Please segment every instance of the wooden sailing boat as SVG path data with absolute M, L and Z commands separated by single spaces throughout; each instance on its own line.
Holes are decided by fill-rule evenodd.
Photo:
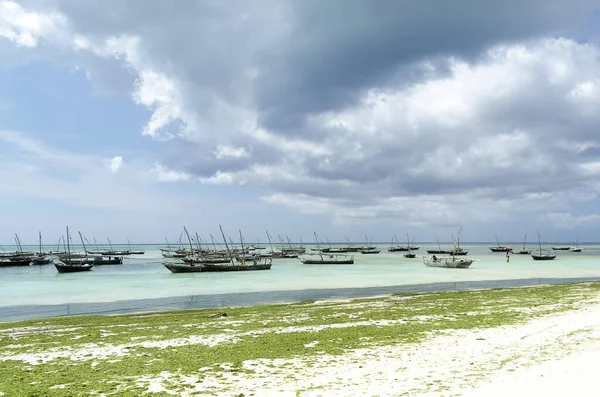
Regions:
M 184 230 L 189 242 L 190 248 L 190 255 L 187 259 L 186 263 L 170 263 L 164 262 L 163 266 L 173 273 L 190 273 L 201 272 L 203 268 L 203 265 L 195 261 L 195 257 L 193 254 L 193 249 L 190 237 L 188 231 L 184 225 Z
M 30 264 L 33 265 L 43 265 L 50 264 L 52 261 L 43 253 L 42 239 L 41 230 L 39 233 L 39 251 L 37 255 L 31 260 Z
M 408 253 L 407 253 L 403 255 L 406 259 L 407 258 L 411 259 L 416 257 L 416 254 L 412 251 L 412 247 L 410 246 L 410 242 L 408 232 L 407 235 L 407 241 Z
M 497 241 L 497 246 L 495 247 L 490 247 L 490 250 L 493 252 L 502 252 L 511 251 L 513 250 L 509 247 L 505 246 L 501 246 L 499 243 L 497 236 L 495 234 L 496 243 Z
M 380 250 L 376 247 L 369 243 L 369 240 L 366 234 L 365 233 L 365 237 L 367 245 L 360 250 L 361 254 L 379 254 L 380 252 Z
M 570 247 L 569 250 L 571 252 L 581 252 L 582 250 L 582 248 L 578 246 L 578 236 L 577 238 L 576 245 L 574 247 Z
M 519 250 L 515 253 L 520 254 L 524 254 L 528 255 L 531 254 L 531 250 L 525 248 L 526 244 L 526 241 L 527 233 L 525 233 L 523 245 L 522 249 Z
M 93 255 L 91 256 L 87 256 L 79 261 L 86 263 L 91 263 L 95 265 L 121 265 L 123 262 L 123 256 L 115 256 L 107 255 L 109 256 L 97 255 Z M 84 250 L 84 252 L 88 252 L 86 246 L 82 232 L 78 231 Z
M 272 263 L 272 257 L 261 257 L 257 255 L 250 260 L 245 260 L 240 264 L 236 264 L 226 239 L 221 225 L 219 225 L 220 230 L 225 243 L 228 254 L 230 260 L 230 264 L 225 264 L 207 263 L 202 265 L 202 272 L 217 272 L 240 271 L 268 270 L 271 269 Z M 240 239 L 242 247 L 242 253 L 245 252 L 241 230 L 239 230 Z
M 66 236 L 67 250 L 66 263 L 61 261 L 54 261 L 54 265 L 59 273 L 67 273 L 76 272 L 89 271 L 93 268 L 93 264 L 87 263 L 74 263 L 71 261 L 70 240 L 69 230 L 67 225 L 66 230 Z
M 354 264 L 354 256 L 345 254 L 335 254 L 319 250 L 318 253 L 311 254 L 299 257 L 300 261 L 304 264 Z M 319 245 L 318 238 L 315 231 L 314 236 L 318 247 Z
M 556 254 L 554 251 L 550 250 L 542 250 L 541 241 L 541 237 L 538 229 L 537 233 L 538 233 L 539 250 L 536 250 L 534 254 L 533 252 L 531 255 L 533 260 L 552 260 L 556 258 Z
M 459 246 L 459 242 L 460 236 L 462 230 L 462 226 L 458 232 L 456 240 L 453 236 L 453 242 L 454 248 L 453 248 L 451 256 L 437 256 L 436 254 L 423 256 L 423 261 L 426 266 L 431 267 L 456 268 L 467 268 L 476 260 L 468 258 L 456 258 L 456 255 L 463 255 L 456 252 L 462 252 Z
M 141 250 L 132 250 L 131 244 L 129 240 L 130 239 L 127 239 L 129 250 L 129 254 L 136 255 L 140 255 L 145 254 L 145 251 Z

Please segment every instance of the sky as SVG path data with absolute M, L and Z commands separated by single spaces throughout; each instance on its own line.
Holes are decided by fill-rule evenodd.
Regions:
M 462 226 L 462 241 L 522 241 L 525 232 L 533 242 L 539 231 L 544 241 L 600 242 L 600 4 L 597 0 L 507 0 L 503 1 L 361 0 L 234 0 L 144 1 L 0 0 L 0 244 L 12 244 L 15 232 L 24 243 L 36 243 L 39 230 L 48 244 L 55 243 L 68 225 L 70 230 L 101 241 L 148 243 L 178 240 L 184 226 L 204 239 L 220 236 L 219 224 L 234 241 L 241 230 L 246 241 L 266 241 L 266 234 L 311 242 L 314 234 L 332 241 L 390 241 L 395 234 L 401 241 L 408 234 L 417 241 L 449 241 Z

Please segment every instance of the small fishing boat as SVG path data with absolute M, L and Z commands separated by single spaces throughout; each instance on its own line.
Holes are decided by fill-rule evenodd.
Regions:
M 354 264 L 354 255 L 336 254 L 322 254 L 313 254 L 304 256 L 299 258 L 302 263 L 305 264 Z
M 367 245 L 360 250 L 361 254 L 379 254 L 380 252 L 380 250 L 376 248 L 378 247 L 372 245 L 372 241 L 370 242 L 366 234 L 365 233 L 365 237 Z
M 230 259 L 225 257 L 219 256 L 195 256 L 191 257 L 182 258 L 182 262 L 189 264 L 212 264 L 229 263 Z
M 408 253 L 404 254 L 403 253 L 404 258 L 412 259 L 416 257 L 416 255 L 412 250 L 411 245 L 410 247 L 410 242 L 408 232 L 407 234 L 407 241 Z
M 512 251 L 512 247 L 505 246 L 501 246 L 499 243 L 497 236 L 495 234 L 496 243 L 497 241 L 497 246 L 495 247 L 490 247 L 490 250 L 493 252 L 503 252 Z
M 91 263 L 95 265 L 119 265 L 123 264 L 123 257 L 101 256 L 93 256 L 88 258 L 86 262 L 87 263 Z
M 429 267 L 455 268 L 461 268 L 465 269 L 469 267 L 475 260 L 468 258 L 457 258 L 454 256 L 444 256 L 428 255 L 424 255 L 423 260 L 424 264 Z
M 380 252 L 380 250 L 374 247 L 367 247 L 369 248 L 365 248 L 360 251 L 362 255 L 363 254 L 379 254 Z
M 392 241 L 392 245 L 388 248 L 388 252 L 400 252 L 415 251 L 420 249 L 420 247 L 418 246 L 412 246 L 408 240 L 407 245 L 408 246 L 404 246 L 400 245 L 396 236 L 393 236 Z
M 314 253 L 303 256 L 299 256 L 299 260 L 304 264 L 354 264 L 354 256 L 352 255 L 332 253 L 327 253 L 319 249 L 319 239 L 314 231 L 314 236 L 318 251 Z
M 454 247 L 451 256 L 425 255 L 423 257 L 423 262 L 426 266 L 431 267 L 454 268 L 458 268 L 465 269 L 469 267 L 475 261 L 474 259 L 460 258 L 456 258 L 457 254 L 454 253 L 460 252 L 461 248 L 459 246 L 460 237 L 462 230 L 462 226 L 458 232 L 455 240 L 453 235 L 453 241 Z
M 42 238 L 41 231 L 37 233 L 39 233 L 39 252 L 31 258 L 30 265 L 34 266 L 41 265 L 46 265 L 52 263 L 52 260 L 48 256 L 44 254 L 43 249 L 42 242 Z
M 569 248 L 569 251 L 572 252 L 582 252 L 582 248 L 578 246 L 578 236 L 577 238 L 576 245 Z
M 163 262 L 163 266 L 173 273 L 185 273 L 202 272 L 203 264 L 187 263 L 171 263 Z
M 531 255 L 533 260 L 554 260 L 556 257 L 556 253 L 552 250 L 542 249 L 541 242 L 541 237 L 538 229 L 538 235 L 539 249 L 534 251 Z
M 132 255 L 141 255 L 145 254 L 145 251 L 141 250 L 133 250 L 130 243 L 129 239 L 127 239 L 129 248 L 128 252 Z
M 89 263 L 85 263 L 80 259 L 75 258 L 71 258 L 69 230 L 67 225 L 66 230 L 67 256 L 64 261 L 58 260 L 53 261 L 54 266 L 59 273 L 69 273 L 78 272 L 89 271 L 93 268 L 93 264 Z M 74 262 L 78 260 L 80 262 Z
M 246 261 L 239 264 L 219 264 L 211 263 L 201 264 L 202 272 L 217 272 L 240 271 L 268 270 L 270 270 L 272 265 L 271 258 L 267 258 L 267 257 L 260 259 L 257 256 L 254 261 Z
M 73 264 L 66 264 L 61 261 L 55 260 L 53 263 L 59 273 L 70 273 L 75 272 L 90 271 L 93 267 L 93 265 L 89 263 Z
M 523 245 L 522 249 L 518 250 L 516 253 L 518 254 L 529 255 L 531 254 L 531 250 L 530 249 L 526 249 L 525 244 L 526 246 L 526 241 L 527 233 L 525 233 Z

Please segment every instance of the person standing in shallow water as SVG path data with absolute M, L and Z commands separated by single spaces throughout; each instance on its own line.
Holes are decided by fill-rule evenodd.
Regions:
M 506 262 L 509 262 L 510 260 L 510 250 L 507 249 L 506 254 Z

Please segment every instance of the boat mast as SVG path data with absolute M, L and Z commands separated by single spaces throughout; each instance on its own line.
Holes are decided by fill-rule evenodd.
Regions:
M 268 238 L 269 243 L 271 250 L 271 254 L 274 254 L 271 238 L 267 230 L 266 233 L 266 234 Z
M 211 242 L 212 240 L 213 247 L 215 251 L 216 254 L 218 250 L 217 249 L 215 241 L 213 236 L 211 235 L 213 234 L 210 234 Z
M 408 253 L 410 254 L 412 253 L 411 248 L 409 237 L 409 235 L 407 232 L 407 243 Z
M 190 258 L 191 262 L 189 263 L 193 264 L 193 249 L 191 239 L 187 230 L 185 226 L 183 227 L 189 243 L 190 249 Z
M 235 266 L 232 255 L 226 240 L 225 235 L 221 226 L 220 224 L 219 227 L 228 253 L 228 255 L 233 266 L 234 264 Z
M 67 256 L 68 264 L 70 264 L 71 255 L 70 252 L 70 243 L 69 230 L 67 225 L 66 228 L 66 234 L 67 252 Z
M 201 239 L 199 237 L 197 232 L 195 233 L 198 247 L 199 251 L 199 252 L 202 256 L 202 250 Z
M 20 241 L 17 234 L 15 234 L 15 241 L 17 246 L 17 250 L 18 249 L 20 253 L 23 253 L 22 247 L 20 243 Z
M 42 240 L 41 231 L 39 231 L 39 254 L 42 255 Z
M 539 228 L 537 231 L 538 235 L 539 249 L 540 255 L 542 255 L 541 239 L 540 233 L 539 232 Z
M 314 233 L 315 241 L 317 245 L 317 249 L 319 253 L 321 260 L 323 259 L 323 253 L 320 247 L 319 241 L 315 230 Z
M 80 238 L 81 241 L 83 246 L 84 251 L 86 254 L 87 256 L 87 251 L 83 236 L 82 237 L 82 233 L 79 231 L 78 231 Z
M 525 250 L 525 246 L 526 242 L 527 233 L 525 233 L 523 246 L 523 250 Z
M 246 253 L 245 251 L 244 242 L 241 230 L 239 230 L 240 239 L 242 250 L 242 258 L 244 261 L 243 263 L 245 263 L 245 258 Z

